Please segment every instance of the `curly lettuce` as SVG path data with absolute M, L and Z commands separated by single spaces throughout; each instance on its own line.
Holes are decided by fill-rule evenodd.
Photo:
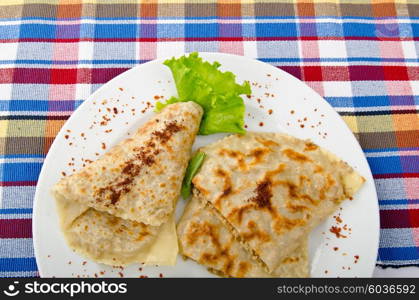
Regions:
M 235 75 L 230 72 L 223 72 L 219 70 L 220 63 L 216 62 L 211 63 L 203 61 L 195 51 L 188 56 L 169 59 L 163 63 L 171 69 L 179 97 L 172 97 L 164 103 L 158 102 L 155 110 L 160 111 L 163 107 L 176 102 L 182 102 L 193 101 L 202 106 L 204 113 L 200 126 L 199 135 L 206 135 L 223 132 L 245 134 L 244 123 L 245 105 L 240 95 L 246 95 L 251 94 L 250 84 L 246 81 L 242 84 L 237 84 Z

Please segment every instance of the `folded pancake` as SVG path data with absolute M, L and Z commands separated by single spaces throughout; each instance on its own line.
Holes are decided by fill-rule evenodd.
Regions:
M 280 263 L 276 270 L 271 274 L 267 273 L 261 265 L 257 262 L 257 258 L 253 257 L 243 246 L 231 232 L 226 224 L 219 218 L 214 210 L 209 203 L 205 203 L 194 196 L 188 204 L 178 224 L 177 229 L 179 240 L 181 254 L 196 261 L 205 266 L 215 273 L 225 277 L 309 277 L 307 238 L 303 238 L 301 242 L 291 255 L 284 258 Z
M 144 125 L 140 127 L 134 135 L 118 144 L 97 160 L 74 174 L 63 178 L 54 186 L 53 193 L 56 199 L 77 202 L 118 217 L 155 226 L 159 226 L 168 220 L 173 211 L 175 202 L 179 195 L 182 181 L 190 155 L 190 150 L 198 130 L 202 114 L 202 108 L 193 102 L 171 104 Z
M 180 193 L 181 184 L 190 156 L 191 148 L 198 130 L 202 114 L 202 108 L 193 102 L 170 104 L 164 110 L 138 129 L 132 137 L 119 143 L 96 161 L 70 176 L 62 178 L 52 189 L 64 237 L 71 248 L 77 252 L 98 262 L 113 265 L 124 265 L 135 262 L 163 265 L 175 265 L 178 248 L 175 224 L 173 213 L 175 205 Z
M 344 199 L 351 198 L 365 180 L 348 165 L 327 151 L 310 142 L 283 134 L 273 133 L 249 133 L 242 135 L 233 135 L 201 149 L 207 156 L 200 170 L 194 178 L 193 183 L 196 189 L 195 193 L 204 201 L 209 202 L 232 228 L 232 233 L 237 236 L 248 252 L 257 256 L 270 273 L 274 272 L 286 256 L 290 254 L 311 230 L 336 210 Z

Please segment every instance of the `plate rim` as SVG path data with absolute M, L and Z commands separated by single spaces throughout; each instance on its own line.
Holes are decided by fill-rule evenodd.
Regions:
M 46 172 L 45 164 L 51 151 L 54 151 L 57 146 L 57 137 L 61 135 L 67 123 L 70 122 L 76 113 L 85 106 L 99 93 L 121 77 L 140 68 L 145 65 L 161 63 L 167 59 L 178 57 L 192 53 L 191 51 L 155 59 L 135 66 L 119 74 L 103 84 L 86 98 L 71 114 L 57 133 L 44 159 L 42 167 L 38 177 L 33 200 L 32 219 L 32 243 L 39 276 L 43 278 L 43 267 L 40 261 L 39 237 L 36 229 L 38 221 L 38 213 L 40 186 Z M 363 150 L 351 129 L 332 105 L 304 81 L 285 71 L 270 64 L 264 62 L 256 58 L 228 53 L 197 51 L 192 51 L 198 53 L 201 58 L 210 58 L 215 60 L 220 56 L 230 57 L 247 61 L 251 61 L 255 63 L 271 67 L 280 72 L 291 80 L 297 81 L 305 86 L 321 98 L 325 105 L 329 106 L 338 117 L 352 137 L 355 142 L 356 146 L 362 155 L 362 161 L 367 167 L 368 174 L 363 174 L 373 181 L 371 188 L 374 193 L 375 207 L 375 222 L 374 226 L 377 230 L 375 235 L 376 241 L 374 247 L 377 256 L 378 252 L 380 239 L 380 224 L 378 198 L 377 192 L 372 172 Z M 370 277 L 372 277 L 377 260 L 376 259 L 368 265 Z

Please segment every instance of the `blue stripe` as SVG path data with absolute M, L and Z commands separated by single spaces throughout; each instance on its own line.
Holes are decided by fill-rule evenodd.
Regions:
M 369 61 L 374 62 L 419 62 L 419 59 L 385 58 L 361 57 L 339 58 L 329 58 L 325 57 L 319 58 L 304 58 L 294 57 L 292 58 L 258 58 L 258 60 L 269 63 L 282 62 L 344 62 L 348 61 L 355 62 Z M 0 64 L 27 64 L 64 65 L 87 64 L 141 64 L 146 62 L 150 60 L 147 60 L 122 59 L 118 60 L 113 59 L 107 60 L 58 60 L 39 60 L 19 59 L 17 60 L 0 60 Z
M 5 111 L 48 111 L 49 104 L 48 100 L 0 100 L 0 110 Z
M 1 180 L 4 181 L 37 181 L 42 165 L 42 163 L 3 163 L 3 172 Z
M 387 174 L 402 173 L 404 172 L 401 164 L 401 160 L 400 156 L 388 156 L 384 157 L 367 157 L 367 160 L 371 168 L 372 173 L 375 174 Z
M 337 107 L 355 107 L 355 112 L 357 108 L 366 107 L 370 107 L 383 106 L 388 107 L 391 105 L 415 105 L 419 104 L 419 96 L 370 96 L 348 97 L 324 97 L 332 106 Z
M 37 267 L 35 258 L 33 257 L 29 257 L 27 258 L 0 258 L 0 272 L 10 272 L 29 271 L 37 271 Z
M 0 214 L 31 214 L 33 212 L 32 208 L 12 208 L 8 209 L 0 209 Z
M 419 199 L 395 199 L 393 200 L 379 200 L 379 205 L 400 205 L 415 204 L 419 204 Z
M 80 26 L 79 34 L 75 36 L 73 31 L 69 36 L 63 36 L 60 38 L 88 38 L 93 37 L 97 39 L 106 38 L 126 38 L 147 37 L 157 38 L 172 37 L 173 30 L 158 30 L 160 27 L 164 29 L 170 24 L 94 24 L 69 25 L 54 25 L 38 23 L 31 24 L 9 25 L 2 26 L 3 30 L 0 31 L 0 39 L 34 38 L 55 39 L 58 26 Z M 378 33 L 376 24 L 356 23 L 345 23 L 341 24 L 335 23 L 320 22 L 312 25 L 317 29 L 311 35 L 321 37 L 361 37 L 376 38 Z M 297 22 L 277 23 L 260 23 L 256 22 L 255 24 L 236 24 L 241 26 L 241 32 L 233 36 L 241 37 L 292 37 L 301 36 L 297 31 Z M 180 26 L 185 32 L 179 31 L 176 33 L 178 37 L 195 38 L 205 37 L 208 38 L 214 38 L 219 37 L 219 22 L 212 23 L 197 23 L 173 24 L 170 26 Z M 388 28 L 398 28 L 390 32 L 382 32 L 381 34 L 387 37 L 397 37 L 410 38 L 419 36 L 419 24 L 407 24 L 396 23 L 388 25 Z M 256 27 L 255 31 L 252 29 Z
M 388 248 L 379 248 L 379 256 L 380 260 L 396 260 L 394 259 L 401 260 L 414 260 L 419 259 L 419 249 L 416 247 L 390 247 Z
M 400 150 L 407 151 L 412 151 L 419 150 L 419 148 L 413 147 L 402 147 L 400 148 L 377 148 L 363 149 L 364 152 L 369 153 L 375 153 L 375 152 L 379 153 L 383 152 L 387 152 L 402 151 Z
M 4 155 L 0 155 L 0 158 L 4 159 L 5 158 L 45 158 L 45 155 L 37 154 L 8 154 Z

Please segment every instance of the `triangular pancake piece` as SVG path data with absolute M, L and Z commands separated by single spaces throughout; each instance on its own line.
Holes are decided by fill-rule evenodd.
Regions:
M 63 228 L 63 232 L 67 242 L 70 247 L 77 252 L 97 262 L 117 266 L 121 266 L 133 263 L 142 263 L 146 265 L 154 264 L 163 265 L 175 265 L 178 248 L 176 236 L 174 218 L 172 215 L 166 223 L 160 226 L 153 226 L 116 217 L 104 212 L 98 211 L 92 208 L 89 208 L 74 220 L 67 228 Z
M 119 143 L 98 159 L 81 170 L 69 176 L 63 178 L 53 187 L 53 193 L 56 199 L 67 203 L 76 202 L 117 217 L 154 226 L 158 226 L 167 221 L 172 213 L 174 208 L 175 202 L 179 197 L 182 180 L 190 157 L 191 147 L 198 131 L 202 114 L 202 108 L 193 102 L 171 104 L 138 129 L 133 136 Z
M 226 277 L 309 277 L 307 238 L 303 238 L 300 245 L 299 244 L 292 254 L 283 259 L 273 274 L 269 274 L 261 265 L 254 256 L 250 254 L 230 231 L 225 223 L 218 217 L 209 203 L 204 203 L 194 196 L 188 204 L 178 224 L 177 229 L 181 254 L 192 259 L 208 268 L 216 274 Z
M 284 134 L 272 133 L 249 133 L 242 135 L 233 135 L 201 149 L 207 156 L 198 174 L 194 177 L 193 181 L 198 197 L 211 204 L 233 229 L 232 233 L 237 236 L 250 253 L 254 253 L 266 266 L 271 274 L 275 271 L 286 256 L 290 254 L 301 242 L 301 238 L 305 236 L 317 225 L 336 210 L 342 201 L 353 196 L 365 180 L 347 164 L 311 142 L 295 138 Z

